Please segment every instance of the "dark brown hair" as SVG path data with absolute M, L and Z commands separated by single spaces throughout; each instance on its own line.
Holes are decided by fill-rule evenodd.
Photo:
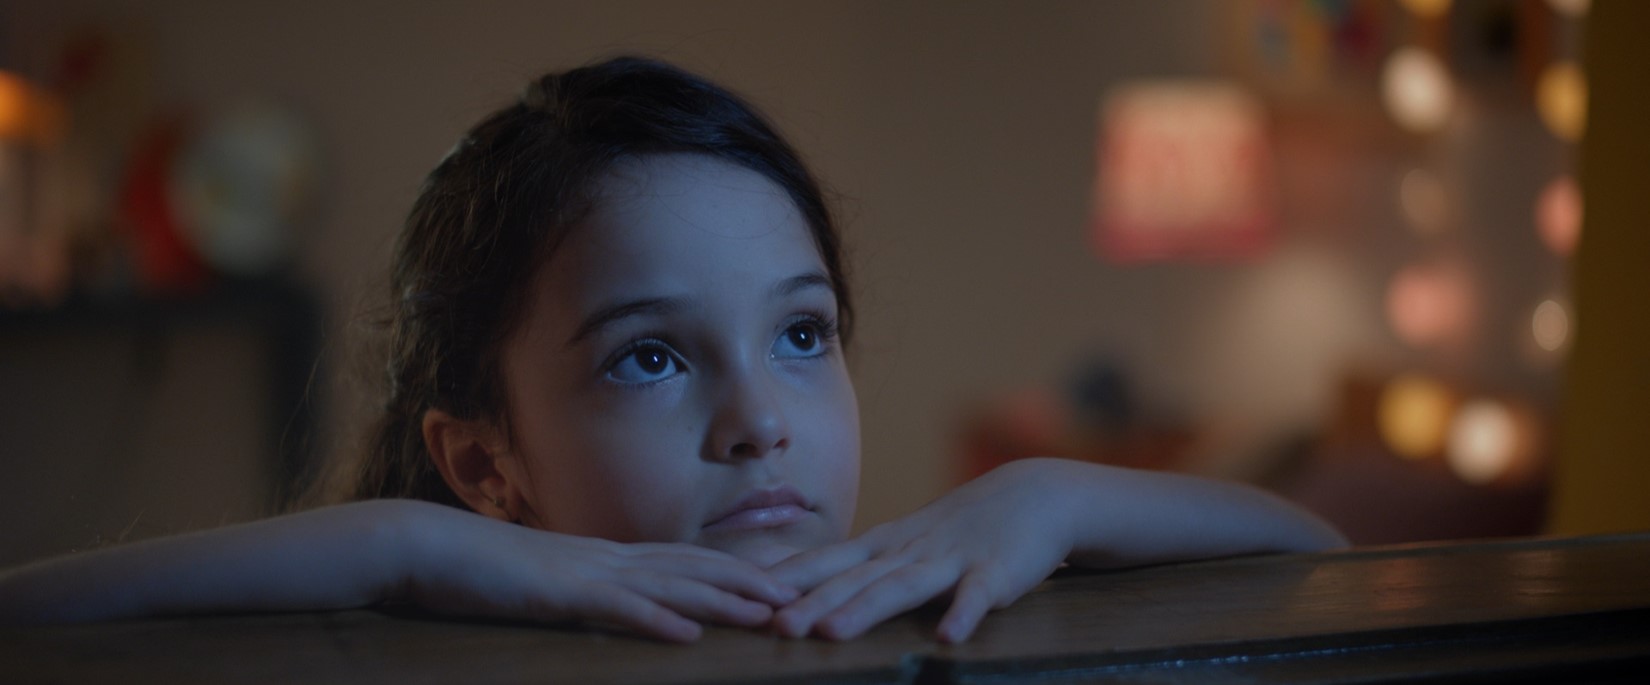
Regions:
M 532 273 L 553 252 L 566 232 L 593 208 L 596 180 L 618 160 L 652 154 L 697 152 L 758 172 L 786 191 L 809 226 L 837 296 L 841 337 L 847 342 L 852 316 L 838 234 L 818 184 L 795 151 L 753 107 L 732 93 L 700 77 L 656 60 L 622 57 L 542 77 L 530 83 L 518 101 L 491 114 L 473 128 L 427 177 L 396 244 L 387 310 L 382 318 L 387 386 L 381 414 L 372 427 L 366 448 L 333 471 L 312 498 L 327 501 L 379 498 L 413 498 L 466 507 L 446 485 L 426 452 L 421 423 L 426 410 L 437 408 L 461 418 L 503 421 L 507 413 L 500 359 L 502 344 L 519 322 Z

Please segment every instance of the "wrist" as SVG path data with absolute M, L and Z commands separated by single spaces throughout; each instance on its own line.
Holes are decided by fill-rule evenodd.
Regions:
M 429 568 L 439 544 L 435 539 L 442 536 L 442 517 L 448 508 L 441 505 L 413 500 L 377 500 L 360 503 L 361 515 L 358 521 L 358 541 L 368 558 L 377 560 L 371 588 L 367 590 L 371 602 L 396 602 L 408 600 L 421 571 Z

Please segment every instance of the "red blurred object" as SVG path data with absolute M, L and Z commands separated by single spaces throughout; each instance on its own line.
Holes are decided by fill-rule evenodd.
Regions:
M 1273 204 L 1270 150 L 1265 129 L 1265 114 L 1258 100 L 1238 87 L 1218 82 L 1155 81 L 1122 86 L 1110 92 L 1102 108 L 1092 237 L 1102 257 L 1121 264 L 1172 259 L 1227 261 L 1254 258 L 1272 244 Z
M 169 192 L 171 166 L 185 138 L 186 125 L 180 117 L 157 124 L 140 142 L 125 180 L 120 203 L 121 220 L 133 249 L 138 279 L 142 288 L 147 291 L 174 294 L 196 293 L 204 289 L 210 278 L 210 273 L 200 256 L 182 233 Z

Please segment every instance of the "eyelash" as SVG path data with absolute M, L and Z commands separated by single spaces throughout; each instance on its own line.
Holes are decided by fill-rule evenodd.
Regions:
M 684 364 L 672 345 L 665 341 L 661 335 L 650 334 L 625 344 L 615 351 L 601 367 L 603 380 L 627 389 L 641 390 L 671 379 L 674 375 L 642 382 L 625 382 L 611 379 L 610 375 L 616 367 L 637 352 L 652 348 L 659 348 L 679 366 Z
M 828 346 L 837 342 L 840 332 L 838 322 L 836 318 L 818 311 L 805 311 L 788 320 L 780 330 L 780 335 L 800 324 L 812 324 L 819 337 L 819 344 Z
M 601 367 L 604 380 L 622 362 L 638 351 L 655 347 L 660 348 L 679 365 L 684 363 L 673 347 L 658 334 L 649 334 L 625 344 L 608 357 Z M 838 319 L 818 311 L 804 311 L 790 318 L 779 331 L 780 335 L 800 324 L 811 324 L 819 338 L 819 344 L 828 346 L 836 343 L 840 334 Z M 674 378 L 670 376 L 638 383 L 611 381 L 627 389 L 641 390 Z M 815 359 L 826 355 L 822 354 L 804 359 Z

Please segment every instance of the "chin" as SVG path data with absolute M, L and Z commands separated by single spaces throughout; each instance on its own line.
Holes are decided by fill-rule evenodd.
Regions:
M 760 542 L 752 545 L 742 545 L 737 549 L 728 552 L 738 558 L 748 561 L 761 568 L 768 568 L 798 553 L 802 550 L 793 546 L 781 543 Z
M 778 536 L 756 535 L 724 537 L 701 541 L 703 546 L 718 550 L 762 568 L 768 568 L 800 552 L 810 549 L 815 545 L 798 544 L 796 540 L 788 540 Z

